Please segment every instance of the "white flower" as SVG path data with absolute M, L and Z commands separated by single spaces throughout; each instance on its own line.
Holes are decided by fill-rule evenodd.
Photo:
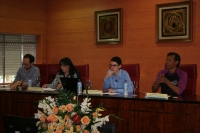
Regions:
M 102 127 L 100 126 L 105 125 L 105 123 L 109 121 L 109 115 L 106 116 L 102 118 L 99 118 L 97 117 L 94 122 L 95 123 L 94 126 L 98 127 Z M 93 127 L 94 129 L 96 128 L 94 127 Z
M 95 129 L 94 131 L 93 129 L 91 133 L 101 133 L 97 130 L 99 129 Z
M 55 99 L 50 97 L 52 96 L 49 96 L 45 98 L 47 99 L 47 100 L 51 102 L 55 101 L 53 100 Z
M 71 117 L 75 115 L 76 114 L 78 114 L 76 112 L 72 112 L 71 115 Z
M 102 118 L 103 125 L 104 123 L 104 126 L 106 122 L 109 122 L 109 115 L 108 115 Z
M 40 123 L 40 122 L 39 120 L 36 124 L 37 127 Z
M 81 104 L 80 107 L 81 105 L 81 112 L 84 114 L 88 114 L 90 110 L 91 111 L 93 110 L 90 109 L 89 108 L 91 104 L 91 103 L 88 102 L 92 99 L 91 98 L 87 99 L 89 98 L 85 98 Z
M 40 119 L 41 115 L 42 114 L 36 113 L 34 114 L 35 118 L 36 119 Z

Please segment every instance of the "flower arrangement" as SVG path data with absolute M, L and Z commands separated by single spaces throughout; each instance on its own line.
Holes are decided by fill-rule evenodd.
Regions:
M 40 120 L 35 124 L 38 126 L 38 132 L 41 133 L 99 133 L 98 128 L 96 127 L 100 127 L 104 124 L 109 121 L 109 116 L 112 116 L 118 119 L 121 119 L 114 114 L 110 114 L 104 117 L 100 117 L 103 115 L 99 112 L 106 110 L 102 107 L 102 104 L 95 108 L 93 108 L 92 109 L 90 101 L 92 99 L 87 97 L 80 103 L 79 104 L 78 97 L 72 92 L 64 90 L 60 90 L 58 96 L 55 98 L 50 97 L 52 96 L 46 97 L 42 100 L 39 101 L 38 107 L 38 111 L 39 112 L 35 113 L 35 118 Z

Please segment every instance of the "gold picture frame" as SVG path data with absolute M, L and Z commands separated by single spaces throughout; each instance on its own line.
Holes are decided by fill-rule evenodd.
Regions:
M 118 8 L 116 9 L 112 9 L 99 11 L 95 11 L 95 37 L 96 35 L 95 43 L 98 44 L 121 44 L 122 42 L 122 8 Z
M 157 4 L 156 7 L 156 42 L 181 42 L 192 41 L 192 0 L 190 0 L 188 1 L 179 2 L 175 3 Z

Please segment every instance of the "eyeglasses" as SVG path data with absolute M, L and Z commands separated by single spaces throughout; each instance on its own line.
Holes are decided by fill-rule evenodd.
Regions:
M 115 67 L 120 65 L 114 65 L 110 64 L 109 67 Z
M 29 66 L 31 64 L 22 64 L 22 66 Z

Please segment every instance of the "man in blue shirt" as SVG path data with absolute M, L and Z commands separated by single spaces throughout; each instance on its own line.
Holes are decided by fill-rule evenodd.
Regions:
M 103 87 L 105 92 L 123 92 L 124 90 L 124 83 L 127 82 L 128 84 L 128 92 L 133 92 L 133 87 L 132 82 L 128 73 L 127 72 L 127 71 L 121 69 L 121 66 L 122 62 L 120 58 L 121 57 L 116 56 L 112 58 L 110 62 L 110 66 L 109 64 L 110 69 L 108 70 L 106 75 L 104 79 L 104 83 Z
M 28 80 L 30 79 L 32 81 L 32 85 L 35 86 L 36 86 L 35 82 L 38 77 L 40 76 L 40 72 L 39 68 L 33 65 L 35 59 L 34 56 L 30 55 L 31 54 L 26 54 L 23 58 L 23 62 L 22 67 L 20 67 L 15 78 L 14 82 L 10 84 L 10 89 L 16 89 L 16 87 L 20 84 L 22 84 L 23 87 L 27 87 L 28 85 Z

